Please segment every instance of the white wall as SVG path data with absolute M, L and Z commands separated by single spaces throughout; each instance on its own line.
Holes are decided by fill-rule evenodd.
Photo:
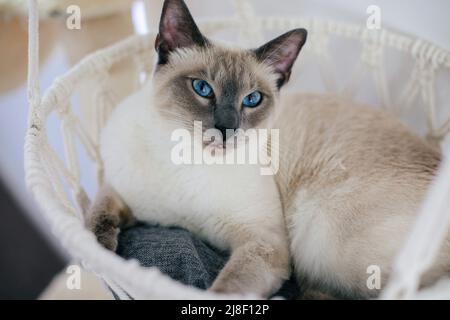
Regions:
M 367 16 L 366 10 L 371 4 L 381 7 L 383 27 L 419 36 L 443 47 L 450 50 L 450 0 L 434 0 L 430 1 L 422 0 L 253 0 L 257 12 L 266 15 L 284 15 L 312 17 L 327 17 L 339 20 L 343 20 L 355 23 L 365 24 Z M 195 16 L 211 17 L 228 15 L 232 13 L 233 0 L 187 0 Z M 155 27 L 158 22 L 154 21 Z
M 281 0 L 277 1 L 267 0 L 258 0 L 260 13 L 269 14 L 278 12 L 288 15 L 303 15 L 307 17 L 314 17 L 318 16 L 327 17 L 339 20 L 344 20 L 365 25 L 367 16 L 366 9 L 371 5 L 376 5 L 380 7 L 381 11 L 383 27 L 419 36 L 450 50 L 450 1 L 446 0 L 434 0 L 430 1 L 420 0 L 320 0 Z

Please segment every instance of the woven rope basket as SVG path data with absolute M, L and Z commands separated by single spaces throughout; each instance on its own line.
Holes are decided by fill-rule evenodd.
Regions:
M 83 153 L 95 165 L 98 184 L 102 182 L 103 166 L 99 151 L 99 134 L 109 115 L 118 102 L 105 80 L 112 76 L 110 71 L 120 63 L 127 62 L 137 68 L 134 90 L 139 90 L 145 80 L 151 76 L 154 59 L 154 34 L 132 37 L 87 57 L 61 77 L 57 78 L 41 99 L 37 83 L 37 40 L 38 20 L 35 0 L 30 0 L 30 54 L 29 99 L 31 108 L 25 146 L 25 165 L 27 182 L 55 234 L 70 254 L 87 268 L 97 274 L 123 299 L 163 299 L 252 298 L 256 297 L 222 296 L 185 286 L 172 280 L 155 269 L 140 267 L 136 261 L 126 261 L 100 246 L 92 233 L 84 228 L 83 215 L 95 191 L 86 192 L 82 182 L 96 175 L 85 166 L 79 166 Z M 388 109 L 437 146 L 443 143 L 450 128 L 450 109 L 445 99 L 450 73 L 450 54 L 428 42 L 384 30 L 369 30 L 364 27 L 329 21 L 306 20 L 298 18 L 256 17 L 249 1 L 235 1 L 237 10 L 236 17 L 198 23 L 201 29 L 208 37 L 237 41 L 249 47 L 259 44 L 275 35 L 300 26 L 309 30 L 309 39 L 294 73 L 288 90 L 333 91 Z M 450 205 L 450 164 L 444 160 L 444 167 L 432 188 L 410 238 L 395 263 L 393 274 L 387 287 L 383 291 L 382 298 L 450 298 L 450 282 L 444 279 L 434 287 L 418 292 L 418 280 L 421 274 L 433 260 L 447 230 L 450 214 L 446 210 Z M 91 91 L 94 103 L 88 116 L 80 116 L 77 108 L 76 93 L 83 83 L 95 81 L 96 85 Z M 49 135 L 48 128 L 51 121 L 60 122 L 61 136 Z M 63 144 L 62 152 L 56 147 L 53 139 Z

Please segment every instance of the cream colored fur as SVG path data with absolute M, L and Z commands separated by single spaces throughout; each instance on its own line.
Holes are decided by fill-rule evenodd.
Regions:
M 114 112 L 103 132 L 101 144 L 107 183 L 89 214 L 88 225 L 104 246 L 115 250 L 118 229 L 132 214 L 139 220 L 153 224 L 186 228 L 218 248 L 231 250 L 230 259 L 210 289 L 219 292 L 250 292 L 270 297 L 290 275 L 291 257 L 301 286 L 345 297 L 367 298 L 376 296 L 380 290 L 370 290 L 367 285 L 368 266 L 379 266 L 383 285 L 389 277 L 390 266 L 413 222 L 419 206 L 440 162 L 440 155 L 391 116 L 335 96 L 306 94 L 287 96 L 277 88 L 290 78 L 290 59 L 295 59 L 306 38 L 306 32 L 299 29 L 277 39 L 259 51 L 232 49 L 203 42 L 180 0 L 165 1 L 168 16 L 174 10 L 176 19 L 163 19 L 161 32 L 168 32 L 157 39 L 160 57 L 154 76 L 140 91 L 126 99 Z M 194 121 L 203 121 L 206 130 L 215 126 L 213 113 L 219 108 L 235 107 L 239 110 L 240 128 L 274 128 L 280 130 L 279 154 L 280 170 L 276 176 L 261 176 L 258 165 L 175 165 L 170 158 L 175 142 L 171 141 L 171 134 L 176 129 L 182 128 L 192 131 Z M 449 245 L 448 241 L 438 261 L 423 280 L 424 286 L 450 270 Z M 181 49 L 168 46 L 171 40 L 188 27 L 196 36 L 197 45 Z M 215 99 L 203 99 L 193 91 L 191 79 L 204 79 L 214 88 Z M 255 90 L 260 90 L 265 97 L 257 108 L 243 108 L 241 99 Z M 224 105 L 219 105 L 224 98 L 235 98 Z M 189 43 L 185 33 L 178 39 Z
M 283 110 L 274 125 L 281 132 L 280 149 L 281 168 L 276 180 L 280 188 L 288 229 L 291 255 L 303 285 L 340 295 L 351 297 L 375 297 L 379 290 L 369 290 L 366 284 L 368 277 L 367 268 L 374 264 L 382 269 L 382 284 L 388 279 L 392 260 L 410 229 L 421 201 L 439 163 L 440 155 L 390 116 L 333 96 L 311 95 L 297 95 L 284 98 L 279 108 Z M 208 166 L 178 167 L 170 162 L 170 141 L 164 139 L 173 128 L 151 109 L 152 92 L 150 85 L 118 107 L 103 134 L 103 154 L 109 183 L 118 191 L 138 220 L 170 226 L 175 225 L 187 228 L 219 248 L 242 252 L 238 263 L 223 271 L 215 285 L 218 291 L 256 292 L 267 295 L 275 290 L 288 275 L 287 260 L 283 252 L 286 242 L 281 215 L 281 202 L 272 177 L 262 177 L 256 167 L 247 166 Z M 438 263 L 423 281 L 428 284 L 450 269 L 449 247 L 447 243 Z M 282 264 L 275 274 L 265 271 L 263 258 L 277 260 Z
M 260 175 L 259 167 L 250 165 L 222 166 L 177 166 L 172 163 L 170 157 L 172 143 L 169 138 L 173 128 L 152 109 L 152 91 L 149 85 L 120 106 L 113 115 L 103 134 L 102 153 L 105 163 L 105 171 L 108 181 L 128 205 L 136 218 L 149 223 L 156 223 L 165 226 L 178 226 L 183 227 L 195 233 L 218 248 L 232 250 L 233 256 L 213 286 L 213 290 L 221 292 L 254 292 L 265 296 L 273 293 L 290 274 L 287 236 L 282 215 L 281 204 L 273 177 Z
M 410 231 L 422 200 L 440 162 L 440 154 L 427 145 L 392 116 L 332 95 L 303 94 L 285 97 L 280 115 L 275 125 L 281 129 L 280 150 L 280 171 L 277 179 L 282 195 L 290 241 L 290 247 L 297 274 L 312 287 L 348 297 L 376 297 L 380 291 L 368 289 L 367 283 L 369 266 L 378 266 L 381 270 L 381 281 L 383 286 L 389 277 L 392 261 Z M 450 271 L 450 244 L 448 240 L 436 264 L 423 279 L 423 285 L 430 284 L 439 276 Z

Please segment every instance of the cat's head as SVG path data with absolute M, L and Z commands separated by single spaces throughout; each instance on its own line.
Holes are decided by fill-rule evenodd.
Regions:
M 258 48 L 250 50 L 229 48 L 213 43 L 202 35 L 183 0 L 165 0 L 159 30 L 155 45 L 158 55 L 158 61 L 154 77 L 154 90 L 156 108 L 164 118 L 186 129 L 192 129 L 194 121 L 201 121 L 205 130 L 214 128 L 223 133 L 228 129 L 235 129 L 265 128 L 277 109 L 276 103 L 279 91 L 288 81 L 295 61 L 306 40 L 307 32 L 303 29 L 296 29 L 286 33 Z

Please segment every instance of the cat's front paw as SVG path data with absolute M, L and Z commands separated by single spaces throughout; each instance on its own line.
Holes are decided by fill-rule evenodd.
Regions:
M 244 294 L 246 290 L 242 286 L 231 281 L 221 279 L 217 279 L 209 289 L 210 291 L 218 293 L 227 294 Z
M 120 229 L 117 227 L 118 223 L 117 219 L 113 216 L 105 214 L 99 214 L 91 216 L 88 220 L 87 227 L 93 232 L 97 239 L 97 241 L 107 249 L 112 251 L 116 251 L 118 243 L 118 236 Z

